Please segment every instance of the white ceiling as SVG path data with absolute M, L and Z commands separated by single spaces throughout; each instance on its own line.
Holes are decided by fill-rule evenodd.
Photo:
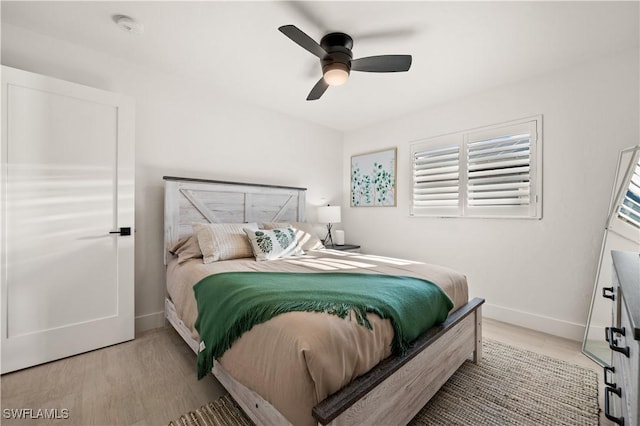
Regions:
M 141 65 L 161 69 L 230 93 L 240 99 L 339 130 L 349 130 L 387 119 L 614 52 L 639 46 L 639 2 L 389 2 L 373 1 L 323 2 L 181 2 L 117 2 L 23 2 L 2 1 L 2 21 L 107 53 Z M 412 69 L 406 73 L 381 74 L 353 72 L 347 84 L 329 89 L 319 101 L 307 102 L 306 96 L 321 75 L 318 59 L 278 32 L 277 27 L 293 23 L 317 41 L 330 31 L 344 31 L 354 37 L 353 58 L 383 54 L 413 54 Z M 143 36 L 131 35 L 116 27 L 111 18 L 116 13 L 134 17 L 146 27 Z

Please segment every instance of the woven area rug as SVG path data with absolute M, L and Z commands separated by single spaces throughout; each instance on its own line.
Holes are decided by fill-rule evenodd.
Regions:
M 460 368 L 416 416 L 409 424 L 414 426 L 427 425 L 467 425 L 471 426 L 488 425 L 528 425 L 532 426 L 551 425 L 599 425 L 598 391 L 597 374 L 593 371 L 553 358 L 485 339 L 483 343 L 483 361 L 479 366 L 467 361 Z M 228 395 L 170 422 L 168 426 L 241 426 L 253 424 Z

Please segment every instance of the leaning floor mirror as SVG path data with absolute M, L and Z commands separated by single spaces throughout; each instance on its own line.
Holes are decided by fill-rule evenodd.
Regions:
M 611 286 L 612 263 L 611 250 L 640 251 L 640 144 L 621 151 L 612 192 L 611 201 L 603 239 L 589 314 L 583 345 L 583 352 L 588 356 L 601 365 L 611 365 L 611 352 L 605 338 L 605 328 L 611 324 L 612 318 L 612 308 L 611 301 L 603 297 L 603 288 Z

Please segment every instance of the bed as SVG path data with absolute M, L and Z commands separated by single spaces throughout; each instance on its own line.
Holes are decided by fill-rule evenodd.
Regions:
M 168 250 L 193 233 L 192 223 L 291 223 L 304 221 L 305 188 L 261 185 L 172 177 L 165 177 L 165 263 L 167 267 L 167 295 L 164 314 L 169 322 L 197 354 L 202 345 L 194 325 L 198 313 L 192 286 L 206 276 L 236 271 L 323 273 L 327 272 L 400 275 L 426 279 L 439 285 L 453 301 L 454 307 L 444 323 L 433 326 L 417 338 L 403 355 L 392 355 L 388 347 L 394 333 L 389 321 L 369 314 L 375 334 L 354 322 L 324 313 L 288 312 L 255 327 L 244 334 L 213 364 L 212 373 L 256 424 L 329 424 L 333 425 L 374 424 L 407 424 L 468 357 L 478 363 L 481 358 L 481 306 L 485 300 L 478 298 L 468 300 L 466 278 L 462 274 L 436 265 L 372 255 L 324 250 L 310 250 L 304 256 L 260 263 L 249 257 L 203 264 L 202 259 L 179 260 Z M 337 340 L 335 351 L 305 336 L 324 334 L 324 328 L 332 329 L 331 341 Z M 332 362 L 326 360 L 352 359 L 349 351 L 359 351 L 357 363 Z M 289 341 L 296 349 L 288 350 Z

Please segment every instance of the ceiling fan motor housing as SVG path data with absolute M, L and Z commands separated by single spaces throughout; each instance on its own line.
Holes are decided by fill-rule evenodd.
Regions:
M 332 68 L 339 67 L 344 69 L 349 74 L 351 67 L 351 61 L 353 57 L 351 50 L 353 46 L 353 40 L 349 35 L 338 32 L 325 35 L 321 40 L 320 45 L 328 54 L 321 59 L 322 70 L 325 73 L 328 67 Z

